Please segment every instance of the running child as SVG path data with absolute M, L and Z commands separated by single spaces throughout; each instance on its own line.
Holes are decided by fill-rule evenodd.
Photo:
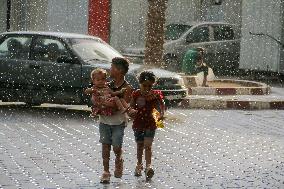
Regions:
M 145 152 L 145 156 L 146 164 L 145 173 L 146 179 L 150 179 L 154 176 L 154 171 L 151 164 L 152 154 L 152 145 L 155 134 L 157 127 L 155 119 L 153 115 L 153 111 L 160 110 L 160 117 L 157 119 L 159 120 L 163 119 L 164 113 L 164 109 L 165 109 L 163 100 L 161 95 L 152 89 L 153 86 L 156 80 L 154 73 L 149 71 L 143 71 L 139 77 L 140 88 L 132 93 L 132 99 L 130 103 L 132 108 L 138 111 L 137 112 L 135 117 L 133 121 L 133 126 L 132 126 L 134 133 L 135 139 L 137 146 L 137 164 L 135 170 L 135 176 L 142 176 L 143 166 L 143 161 L 142 163 L 143 155 L 144 150 Z

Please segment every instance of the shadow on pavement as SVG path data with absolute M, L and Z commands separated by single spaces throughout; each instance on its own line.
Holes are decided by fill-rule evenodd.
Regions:
M 66 108 L 66 106 L 62 107 L 58 106 L 54 107 L 50 107 L 34 106 L 28 106 L 24 104 L 0 104 L 0 113 L 2 109 L 3 110 L 7 110 L 9 111 L 16 112 L 14 111 L 21 112 L 43 114 L 51 113 L 55 114 L 66 115 L 66 116 L 74 115 L 81 117 L 87 118 L 90 117 L 90 112 L 82 110 L 76 109 L 70 109 Z

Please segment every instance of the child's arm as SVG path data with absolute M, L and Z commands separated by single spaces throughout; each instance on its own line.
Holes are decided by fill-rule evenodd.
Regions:
M 133 96 L 130 100 L 130 107 L 134 108 L 135 106 L 135 102 L 133 98 Z
M 158 120 L 163 120 L 164 118 L 165 108 L 165 104 L 163 100 L 161 98 L 159 104 L 161 112 L 160 113 L 160 118 L 159 116 Z
M 127 89 L 125 88 L 120 89 L 122 90 L 116 91 L 112 91 L 110 92 L 111 96 L 117 96 L 123 94 L 124 94 Z
M 159 116 L 158 120 L 163 120 L 164 118 L 165 109 L 166 109 L 164 100 L 163 99 L 160 94 L 154 93 L 156 98 L 157 102 L 155 105 L 155 107 L 157 110 L 161 110 L 159 112 L 160 114 L 160 118 Z

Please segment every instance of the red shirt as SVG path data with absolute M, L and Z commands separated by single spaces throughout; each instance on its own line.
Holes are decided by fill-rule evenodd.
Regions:
M 148 98 L 143 95 L 140 90 L 136 90 L 136 91 L 132 93 L 132 97 L 134 101 L 134 109 L 138 110 L 136 117 L 134 119 L 132 128 L 135 130 L 145 130 L 147 129 L 154 130 L 157 128 L 155 120 L 152 114 L 153 110 L 161 100 L 159 95 L 155 95 L 157 96 L 157 98 L 151 99 Z

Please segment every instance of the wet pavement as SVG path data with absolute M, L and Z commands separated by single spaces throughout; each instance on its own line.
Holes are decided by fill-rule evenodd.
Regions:
M 171 188 L 284 188 L 284 111 L 270 110 L 249 111 L 235 110 L 200 110 L 168 109 L 165 128 L 157 131 L 154 145 L 153 164 L 155 171 L 155 177 L 147 183 L 144 177 L 137 178 L 132 175 L 135 165 L 135 146 L 133 134 L 130 125 L 126 129 L 124 141 L 124 150 L 125 170 L 122 179 L 111 177 L 111 183 L 107 185 L 99 184 L 99 178 L 102 172 L 98 126 L 97 120 L 90 118 L 88 112 L 53 108 L 26 108 L 20 105 L 1 105 L 0 110 L 0 188 L 8 189 L 13 188 L 122 188 L 135 188 L 139 189 L 148 188 L 166 189 Z M 111 161 L 111 168 L 115 163 Z

